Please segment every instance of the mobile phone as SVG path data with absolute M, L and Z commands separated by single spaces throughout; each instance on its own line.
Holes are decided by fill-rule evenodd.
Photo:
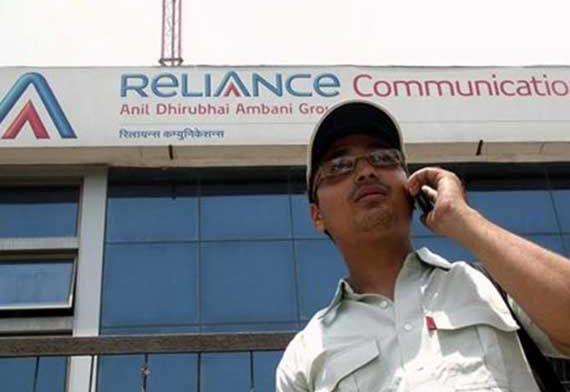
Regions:
M 433 204 L 433 203 L 427 196 L 423 190 L 420 190 L 418 194 L 415 197 L 415 201 L 416 203 L 423 212 L 426 215 L 433 210 L 434 205 Z

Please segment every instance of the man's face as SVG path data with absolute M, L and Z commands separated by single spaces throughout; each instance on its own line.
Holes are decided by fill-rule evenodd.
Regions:
M 316 174 L 316 203 L 311 204 L 311 216 L 316 229 L 322 232 L 328 231 L 335 241 L 350 241 L 366 236 L 370 238 L 385 237 L 396 234 L 409 234 L 412 208 L 409 194 L 405 187 L 407 176 L 404 169 L 400 164 L 386 167 L 375 167 L 365 159 L 358 159 L 354 172 L 319 181 L 322 163 Z M 323 163 L 340 156 L 362 156 L 379 149 L 385 148 L 379 140 L 369 135 L 355 134 L 338 139 L 329 147 L 324 156 Z

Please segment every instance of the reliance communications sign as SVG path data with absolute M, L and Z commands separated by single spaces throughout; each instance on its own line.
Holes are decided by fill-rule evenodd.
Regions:
M 103 68 L 0 68 L 0 147 L 66 147 L 192 145 L 265 145 L 306 144 L 315 123 L 330 106 L 347 99 L 365 99 L 384 106 L 400 123 L 407 143 L 471 142 L 480 140 L 500 142 L 570 141 L 570 67 L 486 68 L 358 67 L 272 67 Z

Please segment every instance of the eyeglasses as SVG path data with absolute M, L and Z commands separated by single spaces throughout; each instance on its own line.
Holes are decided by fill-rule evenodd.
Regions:
M 357 168 L 359 160 L 364 159 L 371 165 L 378 168 L 391 168 L 405 165 L 405 161 L 401 152 L 396 149 L 379 149 L 363 155 L 353 156 L 347 155 L 334 158 L 321 164 L 316 176 L 313 189 L 313 197 L 316 199 L 317 188 L 323 181 L 338 178 L 352 173 Z

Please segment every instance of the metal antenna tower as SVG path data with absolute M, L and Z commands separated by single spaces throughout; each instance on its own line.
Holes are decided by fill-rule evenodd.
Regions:
M 181 33 L 181 6 L 182 0 L 163 0 L 162 29 L 161 52 L 161 58 L 159 59 L 159 63 L 164 66 L 178 66 L 182 64 L 183 60 L 181 56 L 181 42 L 182 38 Z

